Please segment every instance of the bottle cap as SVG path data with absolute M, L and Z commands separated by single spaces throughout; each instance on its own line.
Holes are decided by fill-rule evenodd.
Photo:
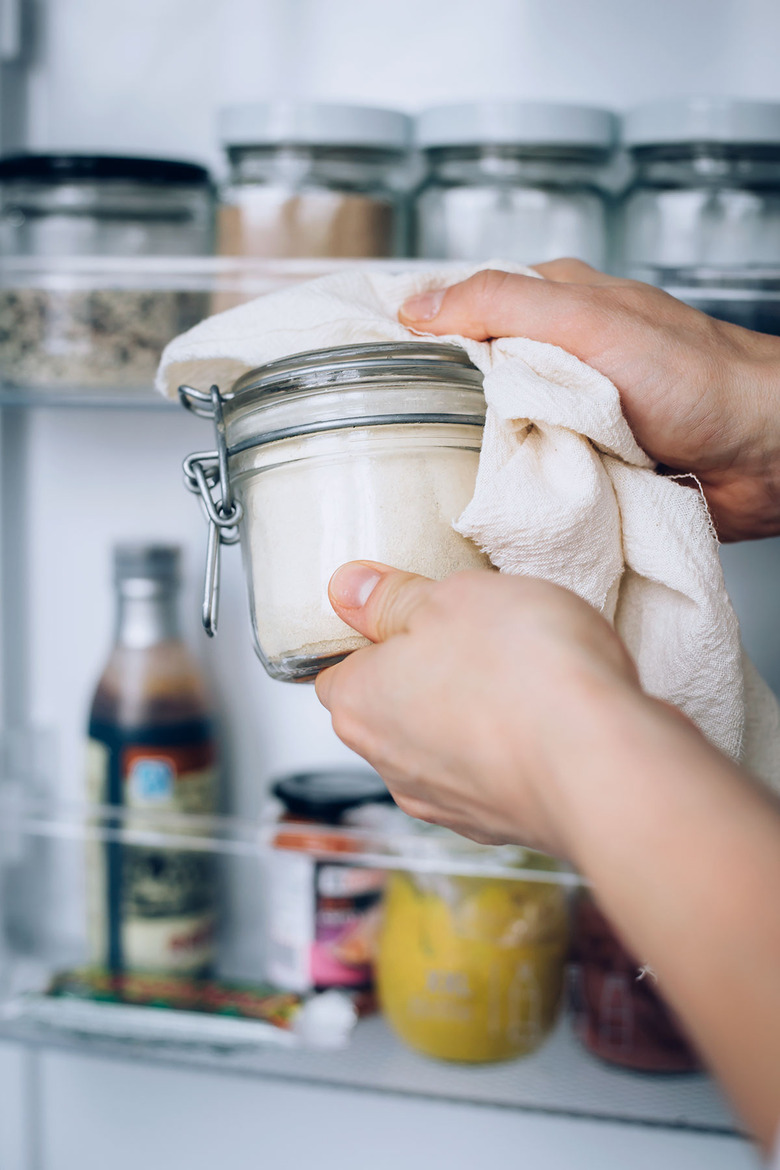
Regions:
M 767 102 L 708 97 L 681 99 L 653 102 L 642 105 L 628 112 L 623 119 L 623 142 L 630 147 L 642 147 L 672 143 L 780 144 L 780 102 Z
M 565 103 L 520 101 L 486 101 L 434 107 L 421 112 L 417 121 L 417 144 L 423 148 L 492 145 L 521 146 L 555 146 L 609 150 L 614 143 L 617 121 L 615 115 L 606 109 Z
M 210 175 L 207 169 L 198 164 L 182 160 L 106 155 L 62 154 L 39 154 L 27 153 L 0 158 L 0 181 L 28 180 L 52 183 L 65 183 L 110 180 L 157 184 L 190 185 L 204 185 L 210 183 Z
M 376 148 L 403 151 L 409 145 L 411 118 L 400 111 L 354 105 L 308 102 L 279 99 L 274 101 L 242 104 L 223 108 L 219 115 L 219 136 L 224 146 L 239 147 L 297 145 Z
M 378 774 L 368 770 L 330 769 L 292 774 L 275 781 L 271 790 L 293 815 L 335 823 L 348 811 L 366 804 L 392 800 L 391 796 Z
M 124 543 L 114 547 L 114 570 L 115 580 L 119 582 L 130 579 L 140 579 L 178 583 L 180 575 L 180 557 L 181 551 L 178 546 L 135 543 Z

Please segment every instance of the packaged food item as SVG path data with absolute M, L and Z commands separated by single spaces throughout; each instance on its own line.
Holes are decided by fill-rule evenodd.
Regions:
M 420 257 L 484 261 L 496 256 L 526 263 L 573 255 L 603 269 L 607 261 L 610 201 L 606 174 L 616 135 L 616 117 L 608 111 L 585 106 L 545 102 L 490 102 L 465 103 L 432 108 L 418 116 L 416 136 L 428 169 L 414 200 L 414 226 L 416 253 Z
M 199 165 L 175 160 L 89 155 L 31 154 L 0 159 L 0 373 L 7 384 L 23 388 L 150 387 L 162 348 L 173 336 L 197 323 L 210 309 L 209 293 L 186 286 L 176 287 L 172 274 L 139 271 L 132 263 L 140 258 L 180 258 L 209 255 L 213 249 L 214 193 L 208 171 Z
M 699 1059 L 681 1030 L 681 1025 L 660 996 L 652 972 L 641 968 L 639 961 L 626 950 L 590 895 L 583 893 L 578 899 L 574 920 L 574 1006 L 577 1031 L 584 1045 L 595 1055 L 611 1063 L 646 1072 L 679 1072 L 696 1071 L 701 1067 Z
M 479 1063 L 504 1060 L 534 1052 L 552 1028 L 561 1002 L 569 935 L 566 891 L 555 880 L 556 863 L 541 854 L 501 848 L 502 863 L 536 871 L 550 871 L 550 881 L 396 871 L 389 877 L 377 961 L 377 982 L 381 1010 L 398 1036 L 416 1051 L 444 1060 Z M 488 867 L 497 855 L 492 849 L 454 839 L 441 842 L 441 855 Z
M 131 973 L 118 975 L 103 968 L 82 968 L 60 973 L 53 978 L 46 993 L 55 998 L 80 998 L 102 1003 L 125 1004 L 267 1021 L 281 1028 L 291 1029 L 301 1003 L 300 997 L 291 993 L 282 993 L 269 986 L 193 978 L 189 976 Z
M 209 586 L 217 577 L 218 529 L 232 541 L 240 537 L 247 572 L 255 648 L 269 675 L 286 680 L 307 679 L 367 642 L 335 614 L 326 594 L 329 579 L 338 566 L 351 559 L 373 559 L 439 580 L 461 569 L 490 566 L 487 558 L 473 542 L 457 533 L 452 525 L 473 496 L 485 413 L 482 377 L 461 348 L 424 342 L 351 346 L 302 354 L 250 371 L 223 395 L 182 388 L 182 399 L 191 409 L 214 419 L 218 451 L 190 456 L 184 466 L 190 488 L 203 494 L 211 522 Z M 215 591 L 209 587 L 205 605 L 205 625 L 213 632 Z
M 90 962 L 114 975 L 141 972 L 165 974 L 204 974 L 213 960 L 216 910 L 213 854 L 185 847 L 193 830 L 172 820 L 160 822 L 161 814 L 215 814 L 218 810 L 219 773 L 215 729 L 203 679 L 179 636 L 176 604 L 179 580 L 179 550 L 171 546 L 123 545 L 114 550 L 117 620 L 115 644 L 97 688 L 90 712 L 87 764 L 88 796 L 92 803 L 124 810 L 115 827 L 127 831 L 163 832 L 183 846 L 124 844 L 121 839 L 91 840 L 87 860 Z M 102 821 L 113 829 L 109 814 Z
M 373 966 L 379 907 L 385 883 L 385 871 L 338 861 L 338 854 L 361 851 L 360 836 L 346 830 L 350 812 L 390 801 L 390 795 L 378 775 L 368 771 L 328 770 L 287 776 L 274 783 L 272 791 L 284 807 L 268 864 L 268 949 L 267 976 L 272 983 L 295 992 L 341 988 L 366 992 L 373 986 Z
M 221 112 L 220 135 L 230 160 L 230 176 L 222 194 L 218 217 L 218 252 L 223 255 L 266 257 L 389 257 L 405 254 L 406 232 L 403 174 L 412 121 L 401 112 L 357 106 L 278 100 L 227 107 Z

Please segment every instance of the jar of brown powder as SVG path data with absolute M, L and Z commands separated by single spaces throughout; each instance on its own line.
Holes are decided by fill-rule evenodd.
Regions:
M 230 161 L 230 177 L 222 194 L 218 223 L 218 250 L 220 254 L 256 257 L 391 257 L 407 253 L 404 176 L 412 119 L 397 111 L 356 106 L 278 100 L 227 107 L 220 114 L 220 136 Z

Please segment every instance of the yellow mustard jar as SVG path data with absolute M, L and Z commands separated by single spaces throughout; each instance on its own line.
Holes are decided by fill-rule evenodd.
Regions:
M 514 864 L 524 869 L 550 870 L 550 881 L 397 871 L 389 878 L 376 969 L 380 1006 L 387 1020 L 402 1041 L 423 1054 L 445 1060 L 476 1063 L 506 1060 L 533 1052 L 551 1030 L 560 1008 L 569 935 L 569 918 L 565 888 L 553 877 L 558 868 L 552 859 L 526 850 L 514 850 Z M 473 845 L 474 855 L 494 861 L 491 851 Z

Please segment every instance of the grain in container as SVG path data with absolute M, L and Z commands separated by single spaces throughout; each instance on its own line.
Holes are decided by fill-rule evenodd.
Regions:
M 149 389 L 164 344 L 208 315 L 210 300 L 200 281 L 180 277 L 174 269 L 211 252 L 213 244 L 214 194 L 208 171 L 199 165 L 177 160 L 96 155 L 29 154 L 0 159 L 0 376 L 6 385 L 27 390 Z
M 411 118 L 398 111 L 350 105 L 277 100 L 226 107 L 220 114 L 220 138 L 229 155 L 230 175 L 222 192 L 218 218 L 218 250 L 219 254 L 260 257 L 390 257 L 406 254 L 406 204 L 404 180 L 411 129 Z
M 497 257 L 528 263 L 571 255 L 603 268 L 607 259 L 608 214 L 607 173 L 616 132 L 616 119 L 609 111 L 580 105 L 531 102 L 480 102 L 430 108 L 418 116 L 416 141 L 426 157 L 428 172 L 416 195 L 414 215 L 416 254 L 422 257 L 482 261 Z
M 438 579 L 463 569 L 490 567 L 480 548 L 452 528 L 474 491 L 485 411 L 481 375 L 460 347 L 416 342 L 339 347 L 295 355 L 248 372 L 224 393 L 180 387 L 180 400 L 193 411 L 214 420 L 218 449 L 189 456 L 184 465 L 186 486 L 201 496 L 210 521 L 203 620 L 208 633 L 215 632 L 220 543 L 241 543 L 249 595 L 255 649 L 271 677 L 288 680 L 309 679 L 367 641 L 339 619 L 328 602 L 327 585 L 336 568 L 352 559 L 370 559 Z

